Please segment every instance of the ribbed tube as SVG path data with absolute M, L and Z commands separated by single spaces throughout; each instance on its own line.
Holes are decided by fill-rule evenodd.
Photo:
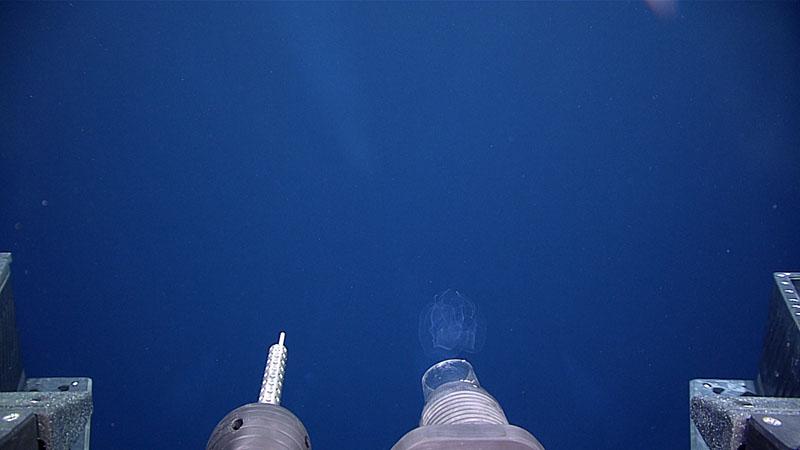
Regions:
M 462 388 L 457 390 L 446 390 L 439 395 L 434 394 L 425 405 L 421 415 L 420 426 L 435 425 L 473 423 L 508 424 L 507 419 L 499 403 L 482 388 L 469 385 L 467 389 Z

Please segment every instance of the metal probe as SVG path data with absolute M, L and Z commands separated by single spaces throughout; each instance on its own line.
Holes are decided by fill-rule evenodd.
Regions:
M 258 402 L 276 405 L 280 405 L 283 382 L 286 368 L 287 356 L 287 349 L 284 345 L 285 337 L 285 332 L 281 332 L 279 336 L 278 342 L 270 347 L 267 361 L 262 381 Z

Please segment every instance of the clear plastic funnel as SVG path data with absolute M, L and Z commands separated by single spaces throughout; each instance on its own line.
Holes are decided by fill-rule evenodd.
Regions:
M 477 377 L 471 364 L 467 361 L 463 359 L 452 359 L 442 361 L 430 367 L 424 374 L 422 378 L 422 384 L 423 394 L 427 402 L 431 393 L 439 387 L 447 383 L 459 381 L 471 384 L 475 387 L 480 387 Z

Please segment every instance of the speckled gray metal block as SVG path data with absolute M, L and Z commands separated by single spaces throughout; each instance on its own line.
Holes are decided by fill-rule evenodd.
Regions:
M 8 424 L 13 424 L 14 420 L 20 420 L 32 413 L 36 415 L 38 427 L 38 438 L 45 444 L 47 449 L 58 450 L 67 450 L 88 449 L 89 440 L 90 420 L 93 409 L 92 400 L 92 382 L 90 378 L 49 378 L 27 379 L 22 392 L 9 392 L 0 394 L 0 418 Z
M 712 450 L 737 450 L 744 444 L 748 425 L 748 419 L 755 414 L 781 414 L 796 415 L 800 414 L 800 398 L 760 397 L 753 394 L 755 383 L 749 380 L 730 380 L 698 379 L 690 381 L 691 404 L 690 415 L 693 425 L 701 436 L 706 448 Z M 695 450 L 704 449 L 704 447 L 696 447 L 694 440 L 691 447 Z
M 704 402 L 696 402 L 696 400 L 705 399 L 712 400 L 719 397 L 729 398 L 738 398 L 753 395 L 754 381 L 748 380 L 695 379 L 690 381 L 691 450 L 703 450 L 729 448 L 726 443 L 742 441 L 744 424 L 729 420 L 725 414 L 718 414 L 713 408 L 707 409 Z M 747 417 L 742 418 L 745 422 Z M 706 442 L 707 438 L 711 444 Z

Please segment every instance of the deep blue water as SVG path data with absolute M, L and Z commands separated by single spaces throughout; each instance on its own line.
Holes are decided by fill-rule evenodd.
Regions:
M 658 15 L 641 2 L 513 3 L 228 4 L 206 3 L 1 4 L 0 9 L 0 250 L 14 252 L 12 270 L 26 370 L 29 376 L 91 376 L 94 381 L 93 449 L 202 448 L 214 426 L 229 410 L 256 399 L 268 347 L 286 330 L 289 359 L 283 404 L 304 420 L 316 449 L 387 449 L 417 423 L 423 401 L 418 379 L 430 362 L 418 339 L 419 316 L 438 293 L 452 287 L 476 302 L 486 326 L 485 345 L 469 356 L 483 385 L 500 400 L 510 421 L 529 430 L 549 449 L 687 449 L 689 378 L 755 378 L 774 270 L 799 270 L 800 182 L 800 12 L 796 3 L 679 3 L 674 14 Z

